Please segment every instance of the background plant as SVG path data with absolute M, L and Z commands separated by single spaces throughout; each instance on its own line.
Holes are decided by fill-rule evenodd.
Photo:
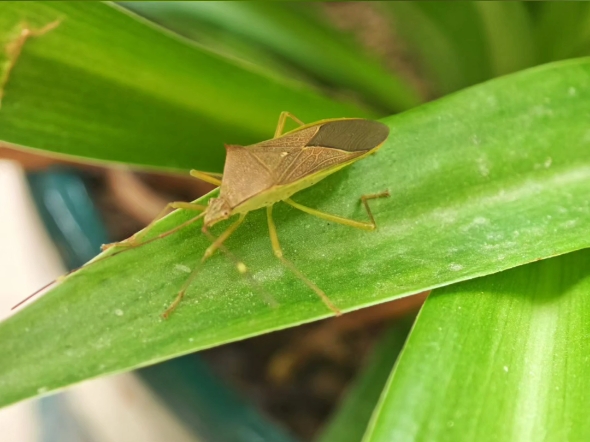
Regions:
M 588 260 L 590 201 L 587 192 L 590 169 L 589 101 L 590 59 L 578 58 L 517 72 L 538 64 L 587 55 L 590 48 L 590 8 L 583 3 L 401 2 L 374 5 L 384 30 L 393 30 L 413 63 L 387 69 L 378 56 L 327 23 L 326 10 L 292 4 L 226 3 L 124 5 L 199 43 L 183 39 L 111 4 L 12 3 L 0 5 L 0 38 L 7 49 L 25 25 L 35 29 L 59 19 L 58 27 L 42 36 L 30 38 L 13 66 L 9 50 L 2 61 L 3 99 L 0 114 L 0 139 L 11 144 L 97 161 L 109 161 L 169 171 L 222 170 L 224 142 L 246 144 L 268 138 L 281 110 L 289 110 L 305 121 L 344 116 L 380 118 L 392 129 L 390 138 L 380 153 L 300 194 L 300 202 L 346 216 L 361 216 L 357 195 L 389 188 L 393 198 L 375 204 L 380 230 L 370 235 L 312 220 L 285 207 L 277 209 L 277 222 L 286 252 L 346 312 L 441 286 L 427 300 L 393 369 L 402 333 L 396 327 L 375 352 L 374 365 L 342 408 L 343 415 L 363 416 L 357 420 L 335 417 L 323 440 L 538 440 L 580 440 L 589 436 L 584 417 L 586 380 Z M 80 271 L 44 297 L 0 326 L 0 403 L 7 404 L 92 377 L 132 369 L 219 344 L 330 316 L 321 303 L 299 282 L 283 271 L 272 256 L 260 213 L 227 245 L 251 266 L 254 277 L 281 305 L 271 309 L 249 280 L 235 277 L 233 265 L 219 256 L 203 269 L 190 298 L 170 322 L 157 317 L 185 276 L 181 266 L 193 266 L 207 242 L 195 228 Z M 190 215 L 178 211 L 157 224 L 154 234 L 178 225 Z M 387 382 L 374 374 L 392 371 Z M 460 91 L 422 106 L 420 102 Z

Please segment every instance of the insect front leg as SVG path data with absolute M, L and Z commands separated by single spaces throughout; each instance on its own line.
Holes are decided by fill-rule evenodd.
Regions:
M 143 229 L 139 232 L 133 235 L 128 239 L 124 241 L 104 245 L 101 247 L 103 251 L 115 246 L 131 247 L 135 247 L 141 244 L 140 240 L 149 232 L 156 222 L 164 216 L 171 209 L 182 209 L 202 212 L 206 210 L 206 206 L 187 202 L 172 202 L 167 204 L 161 212 Z M 175 231 L 178 229 L 172 229 Z
M 290 118 L 302 127 L 304 125 L 304 123 L 288 111 L 283 111 L 280 115 L 276 130 L 273 138 L 276 138 L 282 135 L 286 121 L 287 118 Z
M 199 220 L 204 216 L 204 212 L 186 221 L 174 228 L 158 235 L 148 240 L 138 244 L 132 245 L 125 243 L 116 243 L 109 245 L 103 246 L 103 250 L 112 246 L 119 244 L 126 246 L 123 250 L 116 251 L 106 256 L 100 257 L 82 266 L 72 270 L 66 274 L 49 283 L 15 305 L 12 309 L 16 308 L 50 286 L 63 280 L 68 276 L 82 269 L 96 264 L 102 261 L 112 258 L 117 255 L 132 249 L 141 247 L 153 242 L 171 235 L 178 231 Z M 182 203 L 186 205 L 190 203 Z
M 319 296 L 322 301 L 336 316 L 340 316 L 342 313 L 332 302 L 326 294 L 314 283 L 310 280 L 291 262 L 284 257 L 279 241 L 274 221 L 272 217 L 272 206 L 267 206 L 267 217 L 271 242 L 275 256 L 312 290 Z

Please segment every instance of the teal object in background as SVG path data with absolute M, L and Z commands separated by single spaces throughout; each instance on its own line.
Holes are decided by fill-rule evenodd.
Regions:
M 109 242 L 106 230 L 90 196 L 86 185 L 77 172 L 59 168 L 44 172 L 30 173 L 28 177 L 30 188 L 39 213 L 52 239 L 58 248 L 66 266 L 70 269 L 79 267 L 97 255 L 100 251 L 101 245 Z
M 296 441 L 280 428 L 266 419 L 254 408 L 250 406 L 233 391 L 225 387 L 219 378 L 215 376 L 205 362 L 195 355 L 188 355 L 160 364 L 144 368 L 137 371 L 140 376 L 187 427 L 207 441 L 218 442 L 292 442 Z

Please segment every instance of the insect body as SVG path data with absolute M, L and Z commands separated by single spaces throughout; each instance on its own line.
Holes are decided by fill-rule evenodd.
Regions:
M 389 196 L 388 192 L 360 196 L 371 222 L 362 222 L 326 213 L 299 204 L 289 199 L 293 194 L 316 183 L 336 171 L 376 151 L 386 139 L 390 129 L 382 123 L 363 119 L 337 119 L 325 120 L 306 125 L 288 112 L 282 112 L 273 139 L 249 146 L 226 145 L 227 154 L 223 175 L 219 177 L 206 173 L 193 170 L 190 175 L 220 187 L 219 197 L 210 199 L 207 206 L 185 202 L 173 202 L 168 204 L 163 212 L 171 208 L 200 211 L 200 214 L 173 229 L 147 241 L 141 241 L 141 237 L 148 232 L 159 216 L 143 230 L 126 241 L 114 245 L 130 248 L 140 246 L 169 235 L 203 218 L 203 232 L 212 237 L 208 231 L 209 227 L 234 215 L 239 215 L 237 220 L 212 242 L 203 255 L 201 263 L 211 256 L 243 222 L 250 211 L 266 207 L 270 237 L 274 254 L 319 296 L 329 309 L 339 316 L 340 311 L 320 288 L 311 281 L 283 256 L 272 214 L 272 206 L 281 200 L 302 211 L 329 221 L 367 230 L 375 229 L 376 225 L 368 203 L 371 199 Z M 174 301 L 162 316 L 167 317 L 177 307 L 198 271 L 198 265 L 186 281 Z M 301 124 L 298 129 L 282 134 L 287 117 Z M 238 262 L 238 269 L 244 273 L 245 266 Z
M 168 207 L 201 210 L 201 214 L 188 222 L 204 217 L 203 231 L 207 232 L 207 228 L 236 214 L 240 217 L 222 233 L 205 252 L 202 261 L 210 257 L 243 222 L 247 213 L 266 206 L 270 237 L 274 254 L 314 291 L 334 313 L 341 314 L 321 289 L 306 277 L 289 261 L 284 259 L 272 215 L 272 207 L 276 202 L 283 201 L 300 210 L 327 220 L 367 230 L 375 229 L 376 225 L 367 201 L 371 199 L 388 196 L 388 192 L 362 196 L 361 200 L 370 218 L 371 222 L 361 222 L 318 211 L 299 204 L 289 199 L 293 194 L 316 183 L 334 172 L 376 151 L 386 139 L 390 129 L 382 123 L 363 119 L 339 119 L 325 120 L 306 125 L 289 113 L 284 111 L 281 116 L 273 139 L 249 146 L 226 145 L 227 156 L 221 180 L 203 172 L 191 171 L 192 176 L 220 186 L 219 197 L 210 199 L 207 207 L 189 203 L 170 203 Z M 177 306 L 194 276 L 196 270 L 186 282 L 176 299 L 164 314 L 166 318 Z M 287 116 L 302 126 L 282 135 Z
M 285 200 L 298 191 L 315 184 L 320 180 L 377 149 L 387 137 L 389 130 L 387 126 L 378 122 L 360 119 L 341 119 L 324 121 L 302 127 L 282 136 L 247 147 L 226 145 L 227 155 L 219 198 L 211 200 L 205 216 L 205 225 L 211 225 L 234 214 L 241 214 Z

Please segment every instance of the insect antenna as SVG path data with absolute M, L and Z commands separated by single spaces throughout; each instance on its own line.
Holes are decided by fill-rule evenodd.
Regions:
M 164 238 L 175 233 L 185 227 L 195 222 L 204 216 L 205 212 L 204 212 L 186 221 L 174 228 L 138 244 L 114 243 L 114 248 L 118 244 L 125 247 L 124 249 L 112 252 L 108 255 L 97 258 L 81 266 L 74 269 L 50 282 L 22 300 L 12 307 L 11 310 L 14 310 L 26 302 L 53 285 L 62 281 L 67 277 L 76 272 L 84 268 L 86 268 L 100 262 L 131 250 L 133 250 Z
M 43 291 L 59 281 L 61 278 L 65 278 L 66 277 L 70 274 L 78 270 L 80 268 L 77 268 L 73 270 L 48 283 L 30 295 L 24 298 L 11 308 L 11 310 L 14 310 Z

